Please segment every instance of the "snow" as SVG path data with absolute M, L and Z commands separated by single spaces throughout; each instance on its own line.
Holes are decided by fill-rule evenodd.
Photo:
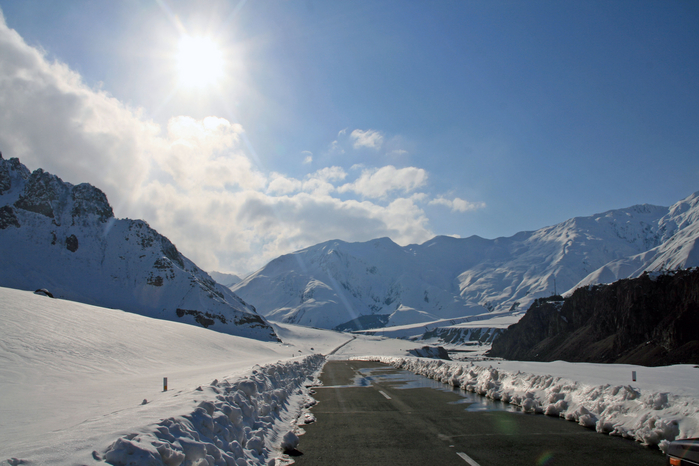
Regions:
M 32 291 L 45 288 L 56 297 L 106 307 L 121 309 L 147 316 L 211 327 L 218 331 L 256 339 L 276 341 L 277 337 L 268 323 L 228 288 L 218 284 L 207 274 L 179 252 L 171 242 L 140 220 L 116 219 L 104 193 L 88 184 L 72 185 L 40 169 L 32 173 L 16 159 L 0 159 L 0 255 L 2 262 L 0 269 L 0 286 Z
M 699 436 L 699 369 L 687 365 L 654 368 L 626 365 L 500 361 L 447 362 L 408 357 L 409 352 L 426 344 L 380 336 L 353 335 L 286 324 L 273 325 L 283 342 L 265 342 L 217 332 L 189 325 L 39 295 L 29 292 L 0 287 L 0 460 L 38 464 L 104 464 L 105 459 L 115 464 L 288 464 L 282 450 L 303 447 L 303 425 L 315 421 L 307 410 L 313 403 L 308 389 L 325 360 L 359 358 L 381 360 L 498 399 L 507 400 L 529 411 L 556 415 L 605 432 L 627 436 L 653 446 L 678 436 Z M 168 377 L 168 390 L 163 392 L 163 377 Z M 637 382 L 631 382 L 631 371 L 637 371 Z
M 380 361 L 496 400 L 500 400 L 520 407 L 523 411 L 561 417 L 602 433 L 634 439 L 646 445 L 666 447 L 668 442 L 677 438 L 699 437 L 699 368 L 691 365 L 679 365 L 664 367 L 653 367 L 556 362 L 550 363 L 529 363 L 516 361 L 462 362 L 386 356 L 362 356 L 355 359 Z M 631 370 L 637 371 L 638 382 L 631 382 Z
M 160 461 L 168 465 L 179 465 L 184 459 L 191 464 L 204 460 L 209 464 L 243 465 L 248 464 L 267 464 L 271 458 L 276 463 L 274 456 L 279 448 L 286 450 L 294 449 L 298 444 L 298 436 L 291 430 L 298 421 L 297 411 L 311 405 L 311 399 L 304 391 L 305 385 L 313 380 L 312 374 L 318 371 L 325 359 L 320 355 L 313 355 L 298 361 L 272 364 L 261 367 L 257 366 L 249 375 L 231 382 L 214 380 L 208 387 L 201 389 L 205 400 L 197 404 L 193 412 L 169 418 L 143 432 L 120 437 L 105 450 L 104 459 L 113 465 L 142 464 L 156 464 Z M 92 453 L 98 460 L 99 453 Z
M 273 320 L 326 328 L 332 328 L 363 315 L 390 316 L 389 328 L 414 324 L 433 327 L 431 321 L 457 319 L 485 313 L 510 313 L 527 308 L 537 298 L 595 283 L 604 283 L 639 275 L 645 270 L 684 268 L 699 265 L 699 192 L 669 207 L 640 205 L 572 219 L 531 232 L 521 232 L 506 238 L 486 239 L 474 236 L 469 238 L 437 237 L 423 244 L 401 247 L 386 237 L 356 244 L 333 240 L 279 257 L 231 288 L 246 301 L 254 303 L 259 313 Z M 413 336 L 404 332 L 393 335 Z
M 320 353 L 327 353 L 351 338 L 335 332 L 300 328 L 297 336 L 292 326 L 283 327 L 285 343 L 265 342 L 225 334 L 185 324 L 149 318 L 126 312 L 41 296 L 25 291 L 0 288 L 0 450 L 0 459 L 12 458 L 29 459 L 37 464 L 89 464 L 94 462 L 92 451 L 101 454 L 121 436 L 152 435 L 152 428 L 167 419 L 178 419 L 196 412 L 197 406 L 204 401 L 219 403 L 218 396 L 235 395 L 236 382 L 257 376 L 252 370 L 265 375 L 269 387 L 259 391 L 258 396 L 283 389 L 287 400 L 276 404 L 292 414 L 306 401 L 295 392 L 300 385 L 319 367 L 320 362 L 311 355 L 310 346 Z M 280 387 L 271 373 L 296 373 L 296 386 Z M 288 425 L 270 427 L 267 437 L 272 438 L 277 429 L 289 429 Z M 163 392 L 163 376 L 168 378 L 168 392 Z M 255 426 L 251 411 L 244 422 Z M 215 380 L 221 381 L 217 387 L 210 384 Z M 265 410 L 258 401 L 256 410 Z
M 504 329 L 518 322 L 524 313 L 518 312 L 516 313 L 487 313 L 464 317 L 451 319 L 443 319 L 432 321 L 393 326 L 375 329 L 360 330 L 353 333 L 359 334 L 384 336 L 392 338 L 405 338 L 416 339 L 422 337 L 427 331 L 438 329 L 486 330 L 495 329 Z

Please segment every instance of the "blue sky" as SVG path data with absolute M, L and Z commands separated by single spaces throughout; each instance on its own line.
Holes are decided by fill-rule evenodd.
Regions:
M 17 156 L 32 169 L 42 167 L 73 183 L 87 181 L 105 190 L 118 216 L 143 218 L 176 243 L 179 249 L 206 269 L 248 273 L 278 255 L 330 239 L 360 241 L 387 235 L 401 244 L 420 243 L 437 234 L 494 238 L 558 223 L 569 218 L 642 203 L 670 205 L 699 189 L 699 5 L 693 1 L 542 2 L 500 1 L 219 1 L 125 0 L 121 2 L 25 0 L 21 2 L 0 0 L 5 22 L 0 60 L 6 79 L 0 79 L 0 147 L 5 157 Z M 226 58 L 226 77 L 198 91 L 179 87 L 172 57 L 182 34 L 212 37 Z

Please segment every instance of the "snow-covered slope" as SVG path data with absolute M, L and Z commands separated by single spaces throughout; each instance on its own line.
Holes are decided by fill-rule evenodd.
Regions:
M 231 287 L 236 284 L 242 281 L 240 277 L 234 274 L 217 272 L 218 271 L 213 271 L 208 273 L 216 282 L 226 287 Z
M 647 205 L 639 205 L 586 217 L 579 217 L 532 232 L 522 232 L 508 238 L 484 239 L 476 236 L 465 238 L 437 237 L 421 245 L 399 246 L 386 237 L 363 243 L 328 241 L 276 259 L 232 288 L 240 296 L 256 304 L 259 312 L 273 320 L 329 328 L 352 321 L 377 327 L 434 321 L 488 313 L 506 313 L 527 308 L 534 299 L 572 289 L 588 275 L 591 281 L 625 277 L 637 270 L 664 267 L 683 267 L 699 265 L 699 250 L 694 246 L 699 236 L 699 192 L 669 208 Z
M 40 169 L 32 173 L 15 158 L 7 160 L 0 158 L 0 286 L 28 290 L 47 289 L 56 297 L 123 310 L 153 317 L 204 326 L 222 332 L 264 340 L 278 340 L 273 329 L 255 310 L 227 288 L 218 284 L 192 262 L 181 254 L 171 242 L 140 220 L 116 219 L 104 193 L 89 184 L 72 185 Z
M 625 278 L 637 278 L 645 271 L 658 271 L 699 266 L 699 191 L 672 206 L 668 211 L 658 222 L 658 235 L 661 240 L 657 246 L 638 254 L 611 262 L 596 270 L 579 282 L 574 288 L 593 284 L 610 283 Z
M 336 332 L 287 326 L 278 327 L 286 342 L 255 340 L 207 330 L 201 327 L 149 318 L 132 313 L 37 295 L 30 292 L 0 287 L 0 465 L 15 464 L 51 465 L 106 464 L 99 460 L 109 450 L 113 459 L 129 448 L 125 438 L 137 443 L 136 436 L 153 437 L 167 432 L 169 440 L 183 438 L 182 442 L 205 441 L 206 430 L 199 430 L 200 437 L 189 429 L 199 428 L 206 418 L 198 407 L 204 402 L 219 403 L 217 391 L 228 390 L 226 398 L 235 399 L 246 411 L 229 430 L 241 445 L 262 434 L 264 442 L 254 454 L 252 450 L 238 451 L 238 456 L 251 462 L 243 464 L 268 464 L 264 459 L 279 453 L 279 442 L 306 401 L 298 393 L 307 383 L 308 363 L 318 360 L 313 352 L 328 353 L 351 338 Z M 247 379 L 259 383 L 260 389 L 254 393 L 236 390 L 236 384 Z M 274 422 L 259 423 L 259 418 L 270 413 L 271 399 L 275 396 L 278 403 L 272 407 Z M 134 464 L 152 464 L 133 454 Z M 163 377 L 168 377 L 168 390 L 163 392 Z M 198 464 L 195 459 L 186 464 Z

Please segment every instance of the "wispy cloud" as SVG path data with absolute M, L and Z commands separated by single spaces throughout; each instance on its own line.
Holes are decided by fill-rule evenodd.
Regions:
M 454 212 L 464 212 L 477 210 L 485 208 L 486 204 L 483 202 L 470 202 L 466 200 L 457 197 L 452 200 L 443 197 L 439 197 L 434 199 L 429 202 L 430 205 L 441 205 L 445 206 L 449 208 Z
M 353 142 L 353 147 L 356 149 L 363 147 L 375 149 L 380 149 L 383 143 L 383 135 L 378 131 L 371 129 L 365 131 L 358 129 L 354 129 L 350 135 Z
M 331 154 L 343 154 L 346 152 L 340 144 L 338 140 L 334 140 L 330 145 L 328 151 Z
M 308 151 L 302 151 L 302 155 L 304 155 L 305 156 L 303 162 L 303 164 L 309 164 L 313 162 L 313 156 L 312 152 Z
M 365 197 L 372 198 L 381 198 L 394 191 L 400 191 L 406 193 L 411 192 L 420 187 L 425 185 L 428 177 L 427 172 L 423 169 L 413 167 L 409 167 L 398 169 L 393 166 L 389 165 L 384 167 L 376 169 L 367 169 L 363 170 L 361 175 L 355 182 L 346 184 L 342 186 L 337 191 L 344 192 L 352 191 Z

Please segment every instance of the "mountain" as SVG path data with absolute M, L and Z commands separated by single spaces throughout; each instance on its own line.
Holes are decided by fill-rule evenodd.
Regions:
M 210 277 L 214 279 L 218 283 L 228 288 L 229 288 L 243 280 L 240 277 L 234 274 L 224 273 L 214 271 L 209 273 Z
M 610 283 L 626 277 L 638 277 L 645 271 L 670 270 L 699 265 L 699 191 L 673 205 L 659 221 L 656 231 L 660 241 L 658 246 L 638 254 L 610 262 L 583 279 L 577 286 L 579 287 L 601 283 Z
M 608 285 L 601 285 L 579 288 L 566 298 L 559 297 L 543 298 L 536 301 L 518 323 L 511 326 L 494 341 L 488 355 L 518 360 L 587 362 L 656 365 L 699 363 L 699 335 L 696 330 L 699 326 L 699 267 L 663 273 L 643 274 L 637 278 L 620 280 Z
M 273 328 L 249 305 L 227 288 L 218 284 L 207 274 L 179 252 L 173 243 L 140 220 L 116 219 L 104 193 L 89 184 L 72 185 L 51 174 L 38 169 L 32 173 L 15 158 L 7 160 L 0 155 L 0 286 L 27 290 L 46 289 L 55 297 L 123 310 L 151 317 L 200 325 L 221 332 L 263 340 L 278 340 Z
M 437 237 L 423 244 L 402 247 L 385 238 L 359 243 L 329 241 L 277 258 L 232 288 L 242 298 L 256 303 L 260 313 L 273 320 L 325 328 L 365 328 L 411 324 L 489 313 L 506 314 L 525 309 L 536 299 L 586 285 L 639 275 L 645 270 L 699 266 L 699 249 L 695 246 L 699 235 L 699 192 L 669 208 L 644 204 L 585 217 L 576 217 L 556 225 L 497 239 Z

